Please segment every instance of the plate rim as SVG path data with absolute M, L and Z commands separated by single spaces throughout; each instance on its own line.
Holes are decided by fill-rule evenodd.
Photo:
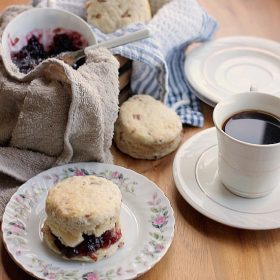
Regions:
M 58 170 L 62 168 L 73 167 L 81 167 L 81 168 L 85 165 L 96 165 L 103 166 L 103 169 L 106 169 L 106 166 L 110 168 L 115 168 L 119 171 L 124 171 L 130 173 L 134 176 L 139 176 L 153 186 L 153 190 L 160 194 L 169 210 L 169 225 L 171 230 L 170 232 L 169 239 L 164 243 L 165 245 L 164 249 L 157 258 L 141 269 L 136 271 L 132 274 L 117 279 L 127 280 L 136 278 L 152 269 L 166 254 L 171 246 L 174 239 L 175 233 L 175 226 L 176 222 L 174 210 L 172 206 L 171 202 L 162 189 L 155 183 L 151 180 L 145 176 L 131 169 L 114 164 L 94 162 L 79 162 L 77 163 L 71 163 L 63 165 L 53 167 L 42 172 L 34 176 L 27 181 L 20 185 L 16 192 L 12 195 L 9 201 L 5 207 L 1 224 L 2 236 L 2 241 L 6 250 L 11 258 L 15 263 L 18 266 L 25 272 L 35 278 L 44 280 L 48 278 L 42 278 L 38 275 L 32 269 L 28 269 L 27 264 L 23 265 L 14 255 L 9 249 L 9 246 L 4 233 L 6 216 L 6 212 L 12 199 L 29 184 L 31 180 L 35 180 L 37 178 L 42 177 L 52 171 Z M 82 275 L 79 275 L 79 279 L 81 279 Z M 71 262 L 68 263 L 71 265 Z
M 180 155 L 184 149 L 189 143 L 191 141 L 193 141 L 200 137 L 204 134 L 208 134 L 213 133 L 216 127 L 211 127 L 201 131 L 194 135 L 186 141 L 182 145 L 177 152 L 174 159 L 172 171 L 175 184 L 177 189 L 186 202 L 203 215 L 212 220 L 231 227 L 234 228 L 249 230 L 269 230 L 276 229 L 280 228 L 280 225 L 276 226 L 256 227 L 258 226 L 247 226 L 243 224 L 239 224 L 234 222 L 228 222 L 224 220 L 220 217 L 214 214 L 210 211 L 202 207 L 195 202 L 192 198 L 184 189 L 178 177 L 178 173 L 176 165 L 178 165 Z M 201 190 L 197 182 L 195 181 L 196 188 L 199 189 L 202 196 L 212 203 L 213 203 L 221 209 L 225 210 L 232 213 L 236 212 L 232 210 L 214 202 Z M 203 152 L 196 157 L 196 162 L 194 167 L 196 167 L 197 162 Z M 245 213 L 241 213 L 241 215 L 249 216 L 252 214 Z M 205 149 L 209 148 L 208 145 Z
M 278 55 L 280 61 L 280 42 L 265 38 L 254 36 L 239 36 L 227 36 L 218 38 L 207 42 L 193 49 L 188 53 L 186 53 L 186 58 L 184 64 L 184 69 L 185 75 L 191 87 L 191 91 L 201 100 L 207 104 L 213 107 L 223 99 L 218 97 L 218 96 L 210 94 L 200 87 L 198 82 L 196 82 L 191 73 L 192 73 L 190 65 L 192 62 L 192 55 L 197 56 L 198 53 L 203 57 L 203 61 L 207 56 L 212 54 L 212 48 L 219 50 L 224 48 L 219 44 L 224 43 L 234 43 L 235 46 L 244 43 L 248 44 L 252 44 L 251 47 L 256 47 L 258 44 L 270 46 L 269 50 L 273 49 L 273 52 Z M 204 52 L 201 54 L 201 48 L 204 48 Z M 268 50 L 268 48 L 264 48 L 262 49 Z M 247 91 L 250 91 L 249 87 Z M 258 46 L 258 48 L 262 48 Z

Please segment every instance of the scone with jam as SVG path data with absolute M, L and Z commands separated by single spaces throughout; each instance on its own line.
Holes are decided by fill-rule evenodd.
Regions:
M 46 208 L 47 218 L 42 229 L 43 235 L 43 239 L 52 250 L 66 259 L 95 262 L 114 254 L 118 248 L 123 246 L 122 235 L 120 224 L 121 193 L 117 185 L 107 179 L 91 175 L 93 176 L 76 176 L 68 178 L 60 182 L 50 189 L 46 202 Z

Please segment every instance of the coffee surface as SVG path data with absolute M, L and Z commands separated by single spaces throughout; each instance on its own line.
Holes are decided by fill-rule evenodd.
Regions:
M 229 118 L 225 121 L 222 128 L 225 132 L 227 134 L 236 139 L 247 143 L 264 145 L 271 144 L 280 143 L 280 121 L 277 117 L 261 111 L 255 111 L 243 111 L 235 114 Z

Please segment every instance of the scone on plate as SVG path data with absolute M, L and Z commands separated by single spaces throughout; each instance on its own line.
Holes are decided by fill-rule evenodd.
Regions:
M 118 29 L 133 23 L 142 22 L 148 22 L 151 18 L 151 11 L 150 6 L 148 0 L 89 0 L 86 5 L 87 19 L 88 23 L 89 23 L 100 29 L 103 33 L 112 33 Z
M 158 159 L 174 151 L 178 146 L 181 140 L 182 125 L 179 117 L 175 112 L 160 102 L 148 95 L 135 95 L 122 104 L 117 121 L 115 125 L 114 140 L 118 148 L 123 152 L 137 159 Z
M 116 252 L 117 248 L 123 245 L 120 225 L 121 193 L 117 185 L 107 179 L 91 175 L 93 176 L 76 176 L 68 178 L 60 182 L 50 189 L 46 202 L 46 208 L 47 218 L 42 229 L 43 239 L 46 243 L 55 253 L 59 254 L 64 258 L 74 260 L 95 262 L 111 255 Z

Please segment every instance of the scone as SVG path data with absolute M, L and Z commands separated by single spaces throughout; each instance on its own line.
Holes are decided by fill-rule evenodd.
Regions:
M 174 151 L 178 146 L 181 140 L 182 125 L 180 119 L 175 112 L 150 96 L 146 95 L 135 95 L 122 104 L 115 126 L 114 140 L 118 148 L 123 152 L 137 159 L 158 159 Z
M 151 19 L 151 11 L 150 6 L 148 0 L 89 0 L 86 5 L 87 17 L 87 21 L 91 24 L 98 28 L 104 33 L 112 33 L 118 29 L 133 23 L 140 22 L 146 22 Z
M 98 261 L 115 253 L 118 247 L 123 246 L 120 224 L 121 193 L 117 185 L 107 179 L 91 175 L 93 176 L 76 176 L 68 178 L 60 182 L 50 189 L 46 202 L 46 208 L 47 218 L 42 229 L 43 239 L 50 248 L 56 253 L 67 259 L 93 262 Z

